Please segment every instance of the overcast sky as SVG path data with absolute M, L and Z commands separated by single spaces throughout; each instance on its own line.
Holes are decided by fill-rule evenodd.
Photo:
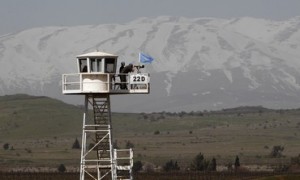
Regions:
M 169 16 L 181 16 L 191 18 L 204 17 L 230 18 L 247 16 L 252 17 L 276 20 L 285 20 L 300 15 L 300 0 L 0 0 L 0 35 L 17 32 L 29 28 L 45 26 L 67 26 L 97 24 L 125 23 L 133 20 L 139 17 L 154 17 L 166 15 Z

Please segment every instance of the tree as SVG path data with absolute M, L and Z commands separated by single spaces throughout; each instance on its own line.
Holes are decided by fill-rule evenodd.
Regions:
M 64 165 L 65 164 L 60 164 L 58 168 L 58 171 L 62 173 L 66 171 L 66 169 Z
M 72 149 L 80 149 L 81 148 L 79 142 L 77 138 L 76 137 L 75 141 L 72 146 Z
M 140 172 L 138 171 L 142 170 L 142 168 L 143 166 L 141 161 L 137 161 L 133 163 L 132 171 L 135 172 Z
M 9 143 L 5 143 L 3 146 L 4 151 L 5 150 L 8 150 L 9 148 Z
M 216 160 L 214 157 L 211 162 L 209 164 L 208 170 L 211 171 L 216 171 L 217 163 L 216 164 Z
M 270 155 L 271 157 L 276 158 L 282 157 L 282 153 L 284 149 L 284 147 L 279 145 L 275 146 L 274 145 Z
M 180 167 L 178 165 L 177 160 L 174 164 L 173 160 L 171 160 L 167 162 L 166 163 L 163 168 L 166 172 L 171 171 L 176 171 L 180 170 Z
M 209 161 L 207 161 L 205 160 L 203 155 L 201 154 L 203 153 L 199 153 L 194 159 L 191 165 L 191 170 L 198 171 L 204 171 L 208 169 Z
M 237 169 L 240 167 L 240 163 L 239 158 L 240 157 L 236 156 L 235 162 L 234 166 L 236 170 Z

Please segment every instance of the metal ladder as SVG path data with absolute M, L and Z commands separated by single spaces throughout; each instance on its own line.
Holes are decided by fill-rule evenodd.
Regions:
M 133 179 L 132 175 L 133 159 L 133 151 L 130 147 L 130 149 L 114 149 L 115 167 L 115 172 L 116 170 L 117 179 L 127 180 L 131 180 Z

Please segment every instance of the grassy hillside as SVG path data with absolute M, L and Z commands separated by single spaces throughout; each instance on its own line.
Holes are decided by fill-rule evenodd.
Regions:
M 245 164 L 261 164 L 276 165 L 290 162 L 290 157 L 300 154 L 300 118 L 300 110 L 275 111 L 263 109 L 249 111 L 224 111 L 200 113 L 190 113 L 170 114 L 166 113 L 152 114 L 145 115 L 141 114 L 116 125 L 116 138 L 124 143 L 126 139 L 131 141 L 135 146 L 135 155 L 142 160 L 149 160 L 158 164 L 162 164 L 171 159 L 178 160 L 182 166 L 188 166 L 197 153 L 201 152 L 209 159 L 215 157 L 219 163 L 225 164 L 234 163 L 234 159 L 237 154 L 240 158 L 241 162 Z M 284 146 L 283 157 L 279 158 L 270 158 L 269 155 L 273 147 L 278 145 Z M 129 132 L 126 135 L 125 131 Z
M 216 158 L 218 164 L 234 163 L 235 156 L 239 155 L 241 164 L 248 164 L 275 165 L 288 163 L 291 157 L 300 155 L 300 110 L 272 110 L 259 107 L 240 107 L 215 112 L 169 113 L 164 112 L 148 114 L 113 113 L 113 138 L 118 147 L 124 148 L 129 140 L 134 146 L 134 152 L 135 160 L 142 160 L 160 165 L 171 159 L 177 160 L 181 167 L 186 167 L 199 152 L 203 153 L 207 159 Z M 26 95 L 0 96 L 0 164 L 13 167 L 24 166 L 55 166 L 62 163 L 69 165 L 79 166 L 80 150 L 75 150 L 71 148 L 74 141 L 77 137 L 81 143 L 82 109 L 73 105 L 69 105 L 57 100 L 44 97 L 35 97 Z M 272 149 L 276 145 L 284 146 L 283 157 L 279 158 L 271 158 L 269 155 Z M 9 143 L 9 150 L 4 150 L 3 145 Z
M 21 137 L 24 138 L 30 138 L 62 136 L 73 136 L 80 133 L 81 125 L 82 110 L 75 106 L 66 104 L 60 101 L 46 97 L 36 97 L 25 95 L 15 95 L 11 96 L 4 96 L 0 97 L 0 126 L 1 128 L 0 135 L 2 139 L 16 139 Z
M 76 137 L 80 137 L 82 122 L 82 110 L 75 106 L 66 104 L 60 101 L 46 97 L 36 97 L 25 95 L 0 96 L 0 144 L 2 145 L 0 151 L 0 164 L 8 166 L 25 166 L 29 164 L 36 164 L 40 165 L 55 164 L 62 160 L 66 159 L 66 162 L 77 162 L 71 160 L 79 154 L 79 153 L 72 151 L 70 148 Z M 9 150 L 4 150 L 3 145 L 7 143 L 9 144 Z

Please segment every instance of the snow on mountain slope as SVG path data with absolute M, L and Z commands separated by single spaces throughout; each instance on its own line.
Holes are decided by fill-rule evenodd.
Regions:
M 62 73 L 69 73 L 76 72 L 76 66 L 75 59 L 76 55 L 97 50 L 119 55 L 119 61 L 137 63 L 139 51 L 146 52 L 155 58 L 154 62 L 145 69 L 151 73 L 151 94 L 134 98 L 135 109 L 126 105 L 127 100 L 133 96 L 114 97 L 113 101 L 121 100 L 114 107 L 116 111 L 159 111 L 168 110 L 172 111 L 189 110 L 214 109 L 243 105 L 262 105 L 275 108 L 299 107 L 300 93 L 300 50 L 300 16 L 284 21 L 273 21 L 248 17 L 232 19 L 200 18 L 190 19 L 179 17 L 164 17 L 154 18 L 140 18 L 125 24 L 109 24 L 71 27 L 40 27 L 0 37 L 0 94 L 25 93 L 43 95 L 59 98 L 80 103 L 76 98 L 69 98 L 61 95 L 60 80 Z

